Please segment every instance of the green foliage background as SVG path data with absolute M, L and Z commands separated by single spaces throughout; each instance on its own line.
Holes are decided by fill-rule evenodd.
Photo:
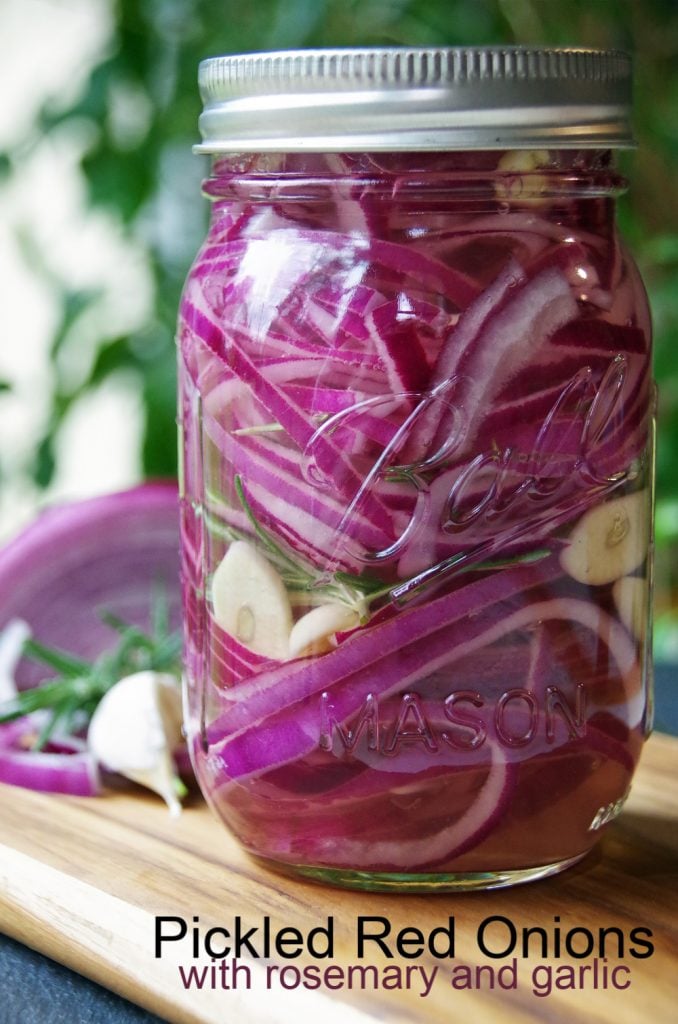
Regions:
M 43 108 L 37 134 L 43 137 L 70 122 L 90 125 L 92 140 L 81 162 L 92 206 L 107 209 L 146 250 L 154 282 L 154 309 L 141 330 L 130 336 L 108 337 L 104 328 L 88 376 L 73 389 L 59 374 L 58 352 L 98 295 L 71 291 L 61 282 L 61 322 L 52 339 L 54 381 L 49 422 L 27 470 L 40 486 L 47 486 L 54 472 L 54 439 L 72 403 L 121 368 L 134 369 L 141 383 L 144 410 L 143 469 L 148 477 L 175 472 L 174 327 L 180 288 L 206 223 L 207 205 L 200 197 L 199 181 L 206 168 L 201 159 L 191 156 L 200 111 L 195 72 L 202 57 L 227 52 L 311 46 L 377 44 L 471 44 L 512 43 L 616 47 L 633 52 L 636 63 L 636 123 L 639 151 L 627 160 L 632 188 L 620 204 L 621 224 L 638 258 L 650 292 L 656 331 L 656 373 L 660 387 L 660 429 L 658 459 L 658 541 L 668 544 L 678 537 L 678 318 L 678 217 L 678 3 L 674 0 L 320 0 L 257 0 L 253 3 L 200 0 L 116 0 L 115 37 L 107 56 L 94 68 L 81 98 L 65 109 Z M 115 100 L 123 93 L 149 112 L 144 129 L 133 134 L 121 130 Z M 21 152 L 0 156 L 0 174 L 21 173 Z M 174 227 L 168 232 L 148 229 L 159 217 Z

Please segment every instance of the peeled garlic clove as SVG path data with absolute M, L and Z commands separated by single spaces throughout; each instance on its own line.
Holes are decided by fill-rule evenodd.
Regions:
M 290 601 L 281 577 L 261 553 L 247 541 L 234 541 L 213 575 L 211 591 L 214 617 L 218 625 L 252 652 L 281 661 L 287 657 L 289 638 L 293 621 Z
M 507 150 L 499 160 L 497 166 L 498 170 L 507 172 L 516 173 L 529 172 L 545 166 L 549 163 L 549 154 L 547 150 Z
M 340 603 L 327 603 L 314 608 L 299 619 L 292 629 L 289 639 L 289 657 L 293 658 L 297 656 L 324 653 L 336 646 L 335 633 L 352 629 L 359 625 L 360 619 L 358 612 Z
M 641 565 L 646 557 L 648 544 L 647 509 L 648 494 L 645 490 L 612 500 L 592 509 L 583 516 L 572 531 L 569 544 L 561 553 L 560 560 L 562 568 L 578 582 L 593 585 L 605 585 L 631 573 Z
M 500 159 L 497 166 L 498 171 L 512 176 L 504 180 L 498 179 L 495 185 L 496 194 L 501 199 L 514 199 L 527 204 L 541 202 L 541 197 L 539 193 L 548 187 L 548 178 L 544 175 L 534 174 L 539 169 L 549 165 L 549 151 L 537 150 L 511 150 L 504 153 Z M 523 174 L 531 175 L 525 181 L 521 178 Z
M 642 639 L 645 634 L 647 623 L 647 608 L 648 588 L 646 579 L 633 576 L 627 576 L 619 579 L 614 583 L 612 593 L 621 620 L 631 633 L 638 639 Z
M 105 694 L 93 714 L 88 731 L 88 744 L 97 761 L 106 767 L 158 793 L 167 803 L 172 814 L 180 813 L 180 804 L 177 795 L 177 775 L 172 753 L 181 743 L 182 710 L 180 689 L 174 676 L 150 671 L 143 671 L 123 678 Z

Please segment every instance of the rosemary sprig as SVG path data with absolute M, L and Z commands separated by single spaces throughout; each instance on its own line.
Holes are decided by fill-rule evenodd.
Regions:
M 159 588 L 153 596 L 151 617 L 152 629 L 150 634 L 108 612 L 103 612 L 100 618 L 115 630 L 119 639 L 117 645 L 90 663 L 58 648 L 47 646 L 31 638 L 24 642 L 23 655 L 54 670 L 54 677 L 38 686 L 19 692 L 13 699 L 0 705 L 0 724 L 37 712 L 45 712 L 45 721 L 33 749 L 41 749 L 47 744 L 57 727 L 67 734 L 85 728 L 101 699 L 114 684 L 127 675 L 146 670 L 160 671 L 180 675 L 181 634 L 170 631 L 167 597 Z
M 392 597 L 394 585 L 367 574 L 360 576 L 336 569 L 331 575 L 313 575 L 291 557 L 261 525 L 247 499 L 241 477 L 237 474 L 234 479 L 236 493 L 245 514 L 256 536 L 268 553 L 294 599 L 295 592 L 304 591 L 304 602 L 309 603 L 311 595 L 320 595 L 323 600 L 336 600 L 360 611 L 361 621 L 369 618 L 366 606 L 384 597 Z M 523 554 L 501 559 L 492 559 L 459 566 L 458 574 L 492 571 L 523 564 L 530 564 L 541 560 L 551 554 L 548 548 L 540 548 Z M 398 586 L 402 588 L 407 586 L 408 580 L 403 580 Z M 230 531 L 236 535 L 240 532 L 231 527 Z
M 311 586 L 314 581 L 314 577 L 303 569 L 303 567 L 286 552 L 261 525 L 257 519 L 246 497 L 241 477 L 236 474 L 234 481 L 237 496 L 243 510 L 257 537 L 278 565 L 284 579 L 291 584 L 295 583 L 300 584 L 302 588 Z
M 267 552 L 293 598 L 296 592 L 302 592 L 304 603 L 312 603 L 313 595 L 320 595 L 324 601 L 335 600 L 354 606 L 364 602 L 365 594 L 364 578 L 345 573 L 336 572 L 328 576 L 321 576 L 308 570 L 282 548 L 273 537 L 262 527 L 249 503 L 244 490 L 242 479 L 237 474 L 234 479 L 236 493 L 244 512 L 254 531 L 255 535 Z

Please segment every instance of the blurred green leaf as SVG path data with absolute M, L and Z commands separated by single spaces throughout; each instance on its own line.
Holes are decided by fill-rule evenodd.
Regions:
M 49 486 L 54 477 L 56 467 L 56 463 L 54 445 L 54 430 L 50 429 L 42 438 L 37 447 L 32 467 L 32 477 L 37 486 L 44 489 Z
M 104 137 L 98 147 L 87 155 L 83 162 L 83 169 L 88 181 L 91 203 L 115 210 L 124 223 L 128 223 L 139 211 L 142 204 L 150 198 L 156 185 L 155 170 L 154 163 L 143 150 L 135 152 L 126 151 L 121 153 L 112 144 Z
M 59 353 L 69 333 L 81 315 L 96 301 L 100 298 L 101 294 L 100 290 L 88 290 L 78 291 L 62 290 L 61 320 L 53 335 L 51 352 L 53 358 Z
M 151 363 L 145 376 L 143 393 L 145 412 L 145 421 L 143 443 L 143 463 L 147 476 L 154 478 L 175 477 L 177 472 L 176 401 L 176 383 L 175 360 L 169 357 L 169 351 L 167 357 Z
M 643 251 L 643 256 L 645 259 L 653 262 L 660 266 L 678 264 L 678 232 L 670 234 L 664 234 L 649 238 L 645 244 Z M 674 296 L 677 294 L 674 288 Z M 678 303 L 678 296 L 675 301 Z
M 678 615 L 674 613 L 662 613 L 655 616 L 653 631 L 653 643 L 654 655 L 657 660 L 674 664 L 678 662 Z
M 98 385 L 113 373 L 121 369 L 131 367 L 137 367 L 139 361 L 131 349 L 128 337 L 123 337 L 106 343 L 98 350 L 88 378 L 87 385 L 93 387 Z
M 655 516 L 655 539 L 658 547 L 667 545 L 678 540 L 678 498 L 661 500 L 657 502 Z

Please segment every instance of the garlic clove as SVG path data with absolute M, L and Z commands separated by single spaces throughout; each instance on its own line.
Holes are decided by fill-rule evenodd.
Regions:
M 16 669 L 22 656 L 24 644 L 31 634 L 30 628 L 26 622 L 20 619 L 12 619 L 0 633 L 0 703 L 13 700 L 17 693 L 15 678 Z
M 540 194 L 548 188 L 549 181 L 547 176 L 535 172 L 548 166 L 550 159 L 548 151 L 542 150 L 511 150 L 504 153 L 498 162 L 497 169 L 508 177 L 498 179 L 495 185 L 495 190 L 499 199 L 516 200 L 526 205 L 538 204 L 543 201 Z M 529 175 L 528 179 L 523 179 L 522 175 Z
M 549 161 L 549 152 L 546 150 L 507 150 L 499 160 L 497 166 L 497 170 L 512 173 L 520 173 L 533 171 L 548 165 Z
M 644 490 L 611 500 L 588 511 L 579 521 L 572 531 L 569 544 L 561 553 L 560 560 L 562 568 L 578 582 L 591 585 L 605 585 L 630 574 L 642 564 L 647 554 L 648 538 L 648 492 Z
M 149 671 L 143 671 L 123 678 L 105 694 L 93 714 L 88 731 L 88 744 L 95 758 L 106 767 L 154 791 L 163 797 L 173 815 L 179 814 L 181 809 L 177 793 L 177 774 L 172 753 L 180 744 L 182 737 L 182 709 L 180 689 L 175 678 L 171 675 Z
M 335 633 L 354 628 L 360 624 L 359 612 L 339 603 L 327 603 L 314 608 L 299 619 L 292 628 L 289 639 L 289 658 L 305 655 L 324 653 L 336 646 Z
M 281 661 L 287 657 L 289 638 L 292 627 L 292 609 L 282 578 L 262 554 L 247 541 L 234 541 L 213 575 L 211 591 L 214 617 L 218 625 L 252 652 Z
M 619 579 L 614 583 L 612 593 L 621 620 L 635 638 L 643 640 L 647 626 L 648 598 L 648 589 L 647 582 L 644 578 L 632 576 L 626 576 Z

